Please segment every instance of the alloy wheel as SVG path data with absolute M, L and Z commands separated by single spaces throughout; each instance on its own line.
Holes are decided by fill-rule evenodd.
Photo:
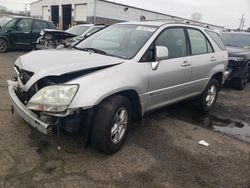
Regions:
M 114 144 L 116 144 L 120 142 L 123 138 L 126 132 L 126 131 L 128 124 L 128 112 L 126 108 L 120 108 L 117 112 L 115 116 L 113 121 L 113 125 L 111 129 L 111 139 Z
M 207 97 L 206 98 L 206 102 L 207 106 L 211 106 L 214 102 L 216 98 L 217 92 L 216 86 L 215 85 L 211 85 L 209 89 L 208 90 Z

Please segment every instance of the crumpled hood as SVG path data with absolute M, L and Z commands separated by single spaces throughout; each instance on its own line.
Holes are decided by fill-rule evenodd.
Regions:
M 29 71 L 34 73 L 34 74 L 25 87 L 30 87 L 33 83 L 42 78 L 48 76 L 59 76 L 68 73 L 85 70 L 95 68 L 101 67 L 110 66 L 122 63 L 124 60 L 119 58 L 93 53 L 76 50 L 43 50 L 41 51 L 34 51 L 22 56 L 16 61 L 15 65 L 21 69 Z
M 227 47 L 227 50 L 230 57 L 237 56 L 243 56 L 249 54 L 250 54 L 250 49 L 241 48 L 237 47 Z

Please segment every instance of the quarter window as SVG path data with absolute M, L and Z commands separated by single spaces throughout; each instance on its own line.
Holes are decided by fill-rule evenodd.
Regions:
M 220 36 L 218 36 L 220 35 L 215 32 L 207 30 L 208 31 L 206 31 L 209 35 L 216 43 L 219 47 L 220 49 L 225 50 L 226 49 L 224 44 Z
M 43 21 L 35 20 L 34 23 L 34 28 L 33 26 L 34 30 L 42 31 L 41 30 L 48 28 L 47 23 Z
M 203 33 L 198 30 L 192 29 L 188 29 L 189 39 L 190 37 L 191 49 L 192 55 L 197 55 L 202 54 L 209 53 L 213 52 L 213 49 L 211 45 Z
M 181 28 L 170 28 L 172 29 L 167 29 L 160 34 L 155 43 L 156 46 L 164 46 L 168 48 L 169 54 L 169 58 L 176 58 L 180 57 L 187 56 L 187 46 L 185 34 L 184 30 Z

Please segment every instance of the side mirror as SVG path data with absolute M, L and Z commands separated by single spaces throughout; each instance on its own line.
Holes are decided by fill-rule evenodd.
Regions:
M 168 48 L 164 46 L 157 46 L 155 47 L 156 49 L 156 61 L 151 63 L 152 67 L 152 70 L 157 70 L 157 69 L 159 65 L 159 61 L 163 60 L 168 58 L 169 56 Z
M 167 47 L 163 46 L 156 46 L 156 60 L 158 61 L 166 59 L 169 57 L 169 52 Z

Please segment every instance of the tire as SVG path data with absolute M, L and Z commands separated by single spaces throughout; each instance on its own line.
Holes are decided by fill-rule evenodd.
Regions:
M 8 49 L 8 42 L 4 39 L 0 38 L 0 53 L 5 53 Z
M 204 112 L 208 112 L 212 110 L 214 107 L 216 103 L 219 91 L 219 84 L 217 80 L 213 78 L 209 81 L 209 82 L 207 86 L 203 92 L 198 99 L 197 98 L 196 104 L 198 108 L 199 109 Z
M 245 75 L 240 78 L 236 78 L 231 81 L 231 85 L 234 89 L 241 90 L 245 89 L 245 88 L 247 85 L 249 78 L 249 74 L 248 72 L 244 74 Z
M 131 121 L 131 106 L 130 101 L 125 97 L 116 95 L 106 99 L 101 103 L 97 108 L 96 112 L 94 116 L 92 128 L 90 141 L 92 146 L 96 149 L 104 153 L 108 154 L 112 154 L 118 151 L 123 145 L 127 137 L 128 131 Z M 123 119 L 123 121 L 120 120 Z

